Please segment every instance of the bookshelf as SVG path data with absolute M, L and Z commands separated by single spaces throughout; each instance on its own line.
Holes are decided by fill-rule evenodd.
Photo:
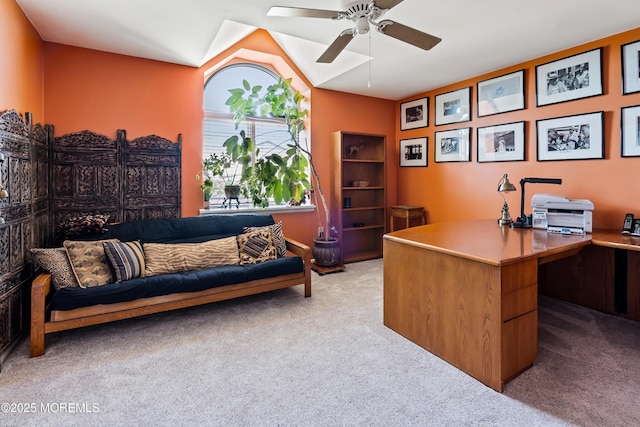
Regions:
M 331 197 L 332 223 L 336 226 L 341 244 L 343 263 L 354 262 L 382 257 L 383 236 L 385 232 L 386 216 L 386 177 L 385 158 L 386 136 L 378 135 L 339 131 L 332 133 L 331 173 Z

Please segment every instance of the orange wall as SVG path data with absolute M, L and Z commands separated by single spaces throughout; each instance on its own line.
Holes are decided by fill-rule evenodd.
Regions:
M 32 112 L 33 123 L 44 123 L 43 96 L 43 44 L 38 34 L 15 1 L 0 1 L 0 65 L 0 112 L 14 108 L 18 113 L 24 116 L 24 112 Z
M 55 135 L 61 135 L 86 129 L 115 138 L 117 129 L 125 129 L 129 139 L 151 134 L 155 134 L 176 142 L 178 134 L 182 134 L 183 175 L 182 180 L 182 216 L 195 215 L 202 199 L 202 193 L 196 185 L 192 185 L 196 174 L 200 169 L 202 154 L 203 89 L 201 75 L 198 69 L 179 65 L 51 43 L 45 43 L 45 100 L 46 122 L 55 125 Z
M 330 134 L 337 131 L 346 131 L 356 133 L 378 134 L 387 136 L 387 189 L 387 207 L 396 203 L 396 195 L 394 189 L 396 188 L 397 158 L 395 152 L 395 123 L 393 119 L 395 115 L 395 102 L 369 97 L 345 94 L 341 92 L 318 89 L 313 89 L 312 94 L 312 151 L 314 162 L 321 174 L 323 188 L 327 197 L 330 189 Z M 316 230 L 312 230 L 315 234 Z
M 115 137 L 116 129 L 126 129 L 129 139 L 152 133 L 174 140 L 180 132 L 183 136 L 183 216 L 197 215 L 202 205 L 202 195 L 195 177 L 201 167 L 202 149 L 203 91 L 206 71 L 238 49 L 249 49 L 282 56 L 289 66 L 306 81 L 304 77 L 266 31 L 258 30 L 198 69 L 149 60 L 50 43 L 45 43 L 45 105 L 47 123 L 54 123 L 56 136 L 85 129 Z M 343 130 L 388 135 L 389 151 L 393 152 L 396 102 L 312 88 L 310 96 L 312 117 L 311 136 L 312 151 L 325 191 L 329 189 L 329 136 L 332 131 Z M 277 220 L 283 220 L 286 235 L 310 245 L 317 232 L 317 213 L 275 215 Z M 395 188 L 395 171 L 389 171 L 391 188 Z M 368 114 L 352 114 L 361 110 L 365 104 Z M 394 195 L 390 194 L 389 204 L 394 202 Z
M 517 182 L 524 177 L 562 178 L 562 185 L 538 184 L 527 184 L 525 188 L 525 212 L 531 214 L 530 199 L 534 193 L 547 193 L 563 195 L 572 198 L 585 198 L 594 202 L 594 226 L 601 228 L 620 228 L 626 211 L 640 216 L 640 187 L 637 183 L 640 169 L 640 158 L 620 158 L 620 107 L 640 105 L 640 94 L 621 95 L 621 45 L 640 39 L 640 28 L 610 37 L 434 90 L 416 95 L 398 102 L 396 114 L 396 130 L 397 140 L 427 136 L 429 144 L 429 164 L 427 168 L 399 168 L 398 181 L 398 203 L 426 206 L 428 222 L 439 222 L 478 218 L 499 218 L 503 201 L 496 191 L 498 182 L 504 173 L 508 173 L 511 180 L 519 190 L 506 196 L 514 219 L 520 214 L 520 188 Z M 603 46 L 603 87 L 604 95 L 536 108 L 535 85 L 535 66 Z M 605 159 L 536 162 L 536 120 L 594 112 L 604 111 Z M 526 77 L 525 110 L 477 118 L 476 83 L 480 81 L 515 71 L 525 69 Z M 476 128 L 481 127 L 525 120 L 526 162 L 477 163 Z M 434 96 L 461 88 L 472 87 L 472 121 L 434 127 Z M 434 163 L 434 132 L 471 126 L 471 163 Z M 430 115 L 428 128 L 400 131 L 399 124 L 400 103 L 423 97 L 430 97 Z

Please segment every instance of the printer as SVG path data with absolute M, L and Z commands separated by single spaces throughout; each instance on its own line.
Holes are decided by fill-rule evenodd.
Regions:
M 561 196 L 549 194 L 534 194 L 531 201 L 532 209 L 532 228 L 545 229 L 549 232 L 568 234 L 576 234 L 581 235 L 592 232 L 592 213 L 594 206 L 591 201 L 584 199 L 571 199 Z

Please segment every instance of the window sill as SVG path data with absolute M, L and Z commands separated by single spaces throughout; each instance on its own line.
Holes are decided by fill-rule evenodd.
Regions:
M 257 213 L 280 214 L 311 212 L 315 211 L 315 205 L 311 204 L 312 205 L 290 206 L 278 206 L 263 208 L 258 208 L 254 207 L 250 208 L 219 208 L 199 209 L 199 215 L 231 214 L 234 213 Z

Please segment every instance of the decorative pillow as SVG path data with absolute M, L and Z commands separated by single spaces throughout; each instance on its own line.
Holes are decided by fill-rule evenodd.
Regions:
M 143 277 L 145 272 L 145 260 L 142 246 L 139 240 L 129 242 L 104 242 L 103 247 L 106 257 L 116 277 L 116 282 L 124 281 L 139 277 Z
M 66 239 L 80 235 L 93 234 L 100 234 L 105 233 L 108 229 L 107 224 L 109 219 L 109 215 L 101 215 L 91 215 L 69 218 L 61 221 L 57 228 L 58 235 Z
M 276 257 L 276 250 L 273 244 L 272 234 L 270 227 L 238 235 L 237 239 L 239 251 L 240 264 L 247 264 L 256 263 L 277 258 Z
M 146 264 L 145 275 L 150 276 L 168 273 L 197 270 L 224 265 L 238 264 L 238 249 L 236 238 L 232 237 L 217 239 L 199 243 L 162 244 L 158 243 L 144 243 L 143 246 Z
M 65 287 L 79 287 L 71 265 L 65 248 L 60 248 L 32 248 L 30 251 L 37 265 L 51 274 L 52 282 L 55 289 L 58 290 Z
M 255 231 L 260 229 L 269 228 L 272 234 L 273 243 L 276 248 L 278 258 L 286 257 L 286 244 L 284 234 L 282 228 L 282 221 L 272 225 L 261 227 L 244 227 L 243 232 L 245 233 Z
M 114 278 L 110 268 L 107 262 L 103 246 L 103 242 L 115 242 L 119 240 L 110 238 L 109 240 L 89 241 L 74 241 L 64 240 L 63 245 L 66 250 L 76 278 L 80 287 L 86 288 L 104 285 L 109 283 L 113 283 Z

